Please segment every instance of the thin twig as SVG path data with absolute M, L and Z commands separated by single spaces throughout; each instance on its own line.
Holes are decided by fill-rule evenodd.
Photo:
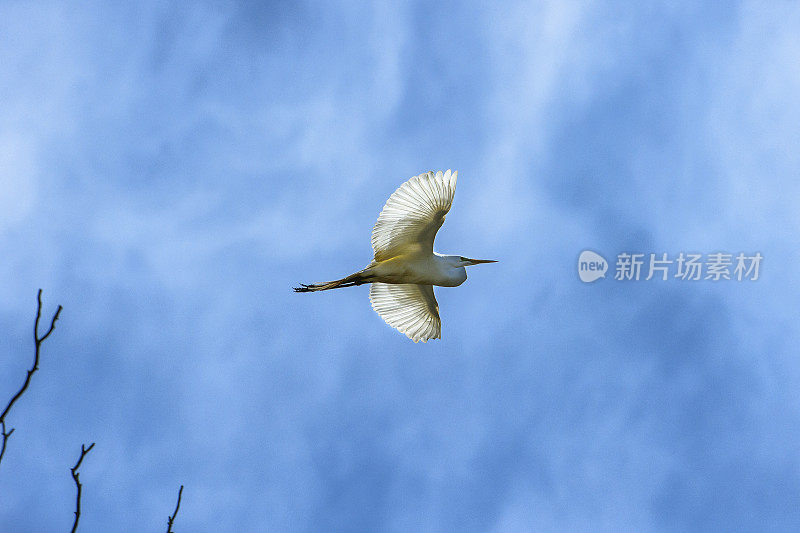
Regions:
M 63 307 L 59 305 L 56 312 L 52 318 L 50 326 L 44 336 L 39 337 L 39 323 L 41 315 L 42 306 L 42 302 L 41 298 L 42 290 L 39 288 L 37 296 L 38 305 L 34 328 L 35 352 L 33 366 L 28 370 L 24 384 L 10 400 L 0 415 L 0 426 L 2 437 L 2 443 L 0 446 L 0 461 L 1 461 L 6 448 L 7 441 L 15 429 L 13 428 L 6 432 L 6 427 L 5 420 L 11 408 L 27 389 L 30 384 L 32 376 L 38 369 L 40 355 L 41 345 L 50 335 L 54 329 L 57 320 Z
M 76 533 L 81 513 L 81 501 L 82 485 L 79 480 L 79 474 L 78 470 L 84 458 L 96 443 L 92 443 L 87 449 L 82 443 L 81 448 L 81 454 L 75 466 L 71 468 L 71 473 L 77 489 L 75 517 L 72 529 L 72 533 Z
M 6 431 L 5 420 L 0 421 L 0 427 L 2 435 L 2 442 L 0 445 L 0 464 L 2 461 L 2 459 L 6 449 L 6 444 L 8 439 L 14 431 L 14 427 L 7 432 Z
M 176 508 L 172 515 L 168 517 L 168 528 L 167 533 L 173 533 L 172 527 L 174 520 L 177 515 L 180 506 L 183 487 L 185 486 L 181 485 L 179 491 Z

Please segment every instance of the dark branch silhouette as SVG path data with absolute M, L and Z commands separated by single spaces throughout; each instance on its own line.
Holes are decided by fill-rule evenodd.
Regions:
M 10 400 L 0 415 L 0 428 L 2 435 L 2 444 L 0 444 L 0 463 L 5 452 L 7 441 L 14 431 L 14 427 L 6 432 L 6 418 L 11 408 L 27 389 L 29 386 L 33 375 L 38 369 L 40 355 L 41 345 L 50 335 L 54 329 L 57 320 L 63 307 L 59 305 L 56 312 L 52 318 L 50 326 L 47 332 L 41 337 L 39 337 L 39 323 L 41 316 L 42 304 L 41 295 L 43 290 L 39 289 L 37 296 L 38 305 L 34 328 L 35 350 L 34 362 L 32 368 L 28 370 L 24 384 Z
M 181 485 L 179 491 L 176 508 L 172 515 L 168 517 L 168 528 L 167 533 L 173 533 L 172 527 L 175 518 L 179 510 L 181 501 L 182 491 L 185 486 Z
M 2 434 L 2 442 L 0 445 L 0 464 L 2 461 L 2 459 L 6 449 L 7 440 L 10 437 L 14 430 L 14 428 L 10 429 L 7 433 L 6 431 L 5 420 L 0 421 L 0 431 Z
M 81 513 L 81 501 L 82 485 L 79 480 L 79 474 L 78 470 L 84 458 L 96 443 L 92 443 L 87 449 L 82 443 L 81 448 L 81 454 L 75 466 L 71 468 L 71 473 L 77 489 L 75 517 L 72 529 L 72 533 L 76 533 Z
M 7 442 L 15 429 L 7 429 L 6 418 L 14 405 L 27 390 L 30 385 L 33 374 L 38 371 L 42 344 L 53 332 L 57 321 L 63 308 L 60 304 L 51 320 L 50 326 L 43 336 L 39 337 L 39 326 L 42 310 L 42 290 L 40 288 L 37 294 L 37 311 L 34 328 L 35 351 L 33 365 L 27 372 L 26 378 L 22 386 L 13 396 L 0 414 L 0 435 L 2 439 L 0 443 L 0 464 L 6 450 Z M 75 465 L 70 469 L 72 477 L 76 486 L 76 500 L 72 533 L 76 533 L 81 515 L 81 506 L 82 486 L 80 479 L 79 469 L 85 456 L 94 448 L 94 442 L 87 447 L 82 443 L 81 448 L 81 454 Z M 184 486 L 180 485 L 177 502 L 174 513 L 168 517 L 168 533 L 172 533 L 172 527 L 179 510 Z

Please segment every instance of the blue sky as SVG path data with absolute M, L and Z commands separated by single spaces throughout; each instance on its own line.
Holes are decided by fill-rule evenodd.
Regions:
M 703 7 L 688 3 L 396 3 L 31 3 L 0 2 L 0 396 L 11 397 L 31 362 L 36 289 L 43 288 L 47 313 L 65 306 L 56 331 L 46 343 L 39 374 L 7 420 L 16 429 L 0 469 L 0 529 L 14 531 L 65 530 L 71 525 L 75 489 L 69 473 L 83 443 L 98 443 L 83 463 L 83 531 L 163 530 L 181 484 L 185 485 L 176 531 L 331 531 L 797 530 L 800 525 L 800 374 L 797 282 L 800 182 L 800 9 L 796 4 L 745 2 Z M 416 345 L 384 324 L 370 308 L 366 286 L 303 296 L 290 291 L 292 284 L 339 278 L 369 263 L 369 232 L 387 196 L 409 176 L 447 167 L 460 171 L 454 207 L 437 238 L 438 251 L 501 260 L 472 270 L 467 284 L 437 291 L 443 325 L 442 340 Z M 761 252 L 762 275 L 756 282 L 579 282 L 575 269 L 576 256 L 587 247 L 612 258 L 619 252 Z

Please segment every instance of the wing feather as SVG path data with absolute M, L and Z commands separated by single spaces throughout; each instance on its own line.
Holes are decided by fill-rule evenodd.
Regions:
M 445 216 L 451 208 L 457 181 L 457 172 L 446 171 L 429 172 L 413 177 L 401 185 L 388 199 L 373 229 L 371 241 L 377 262 L 405 253 L 416 251 L 432 253 L 435 235 L 444 222 Z
M 389 284 L 373 282 L 370 289 L 370 301 L 373 308 L 388 324 L 406 335 L 416 343 L 420 341 L 425 342 L 430 339 L 441 338 L 441 323 L 438 311 L 438 305 L 431 285 L 403 284 Z

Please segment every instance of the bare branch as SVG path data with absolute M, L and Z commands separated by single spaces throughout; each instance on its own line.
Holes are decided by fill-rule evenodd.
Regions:
M 6 449 L 6 444 L 8 439 L 14 431 L 14 428 L 13 428 L 6 432 L 5 421 L 0 421 L 0 427 L 2 435 L 2 442 L 0 445 L 0 464 Z
M 75 517 L 72 529 L 72 533 L 76 533 L 81 513 L 80 505 L 81 507 L 81 501 L 82 485 L 79 480 L 79 474 L 78 470 L 84 458 L 96 443 L 92 443 L 87 449 L 82 443 L 81 448 L 81 454 L 75 466 L 71 468 L 71 473 L 77 489 Z
M 172 527 L 175 518 L 179 510 L 181 501 L 182 491 L 185 486 L 181 485 L 179 491 L 176 508 L 172 515 L 168 517 L 168 528 L 167 533 L 173 533 Z
M 6 432 L 6 427 L 5 420 L 11 408 L 27 389 L 30 384 L 32 376 L 38 369 L 40 356 L 41 344 L 48 338 L 55 328 L 55 324 L 63 307 L 59 305 L 56 312 L 52 318 L 50 326 L 44 336 L 39 337 L 39 323 L 41 315 L 42 306 L 42 302 L 41 298 L 42 290 L 39 288 L 37 296 L 38 305 L 34 328 L 35 352 L 33 366 L 28 370 L 24 384 L 10 400 L 0 415 L 0 426 L 2 438 L 2 444 L 0 444 L 0 461 L 1 461 L 6 448 L 7 441 L 15 429 L 13 428 Z

